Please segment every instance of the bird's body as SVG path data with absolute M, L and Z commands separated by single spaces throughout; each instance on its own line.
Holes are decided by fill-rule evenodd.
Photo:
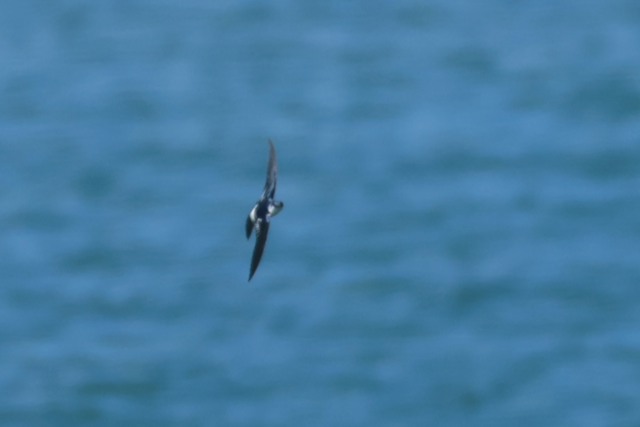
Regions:
M 252 257 L 249 280 L 252 278 L 260 262 L 265 247 L 270 224 L 270 219 L 279 213 L 282 209 L 284 205 L 282 202 L 274 200 L 277 180 L 277 161 L 275 149 L 273 142 L 269 139 L 269 158 L 268 162 L 266 183 L 260 198 L 250 212 L 247 218 L 245 226 L 247 240 L 254 229 L 256 233 L 256 242 Z

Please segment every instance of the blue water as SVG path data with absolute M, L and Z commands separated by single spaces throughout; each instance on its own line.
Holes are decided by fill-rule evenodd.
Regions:
M 640 10 L 637 0 L 446 1 L 148 1 L 3 1 L 0 13 L 0 426 L 635 426 L 640 422 Z M 273 220 L 263 261 L 251 283 L 247 281 L 253 242 L 244 238 L 244 222 L 264 183 L 269 137 L 276 143 L 280 167 L 277 194 L 286 208 Z

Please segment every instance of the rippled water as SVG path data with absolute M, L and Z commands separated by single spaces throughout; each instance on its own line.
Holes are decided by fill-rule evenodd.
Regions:
M 0 422 L 3 426 L 144 425 L 330 426 L 635 425 L 640 417 L 640 249 L 640 55 L 640 7 L 633 1 L 403 1 L 312 2 L 270 1 L 92 2 L 4 2 L 0 7 L 0 396 Z M 276 143 L 280 167 L 277 195 L 286 207 L 273 221 L 263 261 L 252 282 L 246 283 L 253 244 L 244 238 L 244 220 L 263 187 L 269 137 Z

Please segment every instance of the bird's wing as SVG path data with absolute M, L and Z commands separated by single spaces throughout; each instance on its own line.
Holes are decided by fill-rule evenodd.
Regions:
M 276 153 L 275 148 L 273 142 L 269 139 L 269 157 L 266 177 L 266 181 L 264 189 L 262 194 L 261 199 L 268 198 L 273 198 L 275 194 L 276 187 L 277 181 L 277 172 L 278 170 Z
M 269 229 L 269 221 L 261 221 L 260 226 L 256 231 L 256 241 L 254 249 L 251 263 L 249 281 L 250 281 L 254 274 L 260 262 L 266 243 L 268 233 Z

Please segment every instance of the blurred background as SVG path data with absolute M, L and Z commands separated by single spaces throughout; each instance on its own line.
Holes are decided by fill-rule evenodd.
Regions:
M 640 79 L 640 3 L 634 0 L 493 0 L 299 1 L 283 0 L 77 1 L 9 0 L 0 5 L 0 422 L 1 426 L 581 426 L 632 426 L 640 420 Z M 269 137 L 276 143 L 280 168 L 277 195 L 286 208 L 274 219 L 262 263 L 250 284 L 247 280 L 254 240 L 244 238 L 244 220 L 264 186 Z

